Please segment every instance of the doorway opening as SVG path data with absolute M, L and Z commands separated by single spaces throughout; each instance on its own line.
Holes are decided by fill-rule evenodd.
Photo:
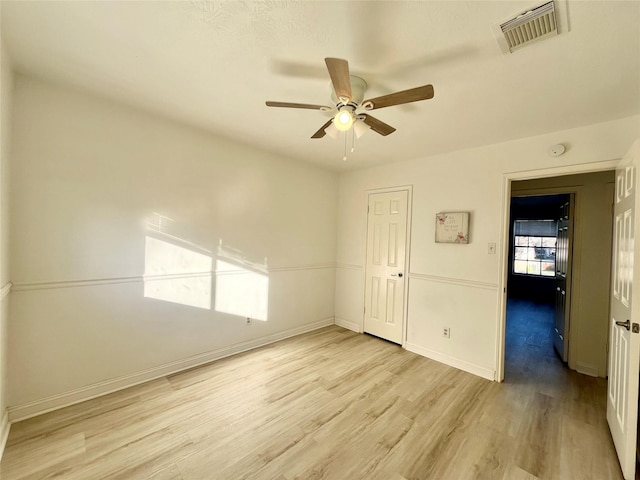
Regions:
M 572 204 L 572 194 L 511 196 L 508 268 L 508 283 L 506 317 L 505 356 L 506 365 L 505 378 L 510 380 L 551 363 L 566 362 L 569 341 L 567 324 L 570 293 L 571 242 L 564 230 L 572 221 L 571 210 L 564 207 Z M 566 210 L 567 218 L 563 219 Z
M 510 381 L 509 374 L 517 370 L 519 377 L 538 370 L 554 371 L 554 376 L 565 376 L 564 370 L 571 370 L 594 377 L 607 377 L 608 320 L 612 241 L 612 209 L 615 171 L 608 170 L 596 172 L 510 181 L 510 218 L 505 220 L 505 244 L 506 262 L 505 293 L 504 380 Z M 518 217 L 523 220 L 556 220 L 556 232 L 561 225 L 561 205 L 568 197 L 572 204 L 573 247 L 566 248 L 568 241 L 557 235 L 555 246 L 556 265 L 554 277 L 541 275 L 545 269 L 551 273 L 553 239 L 547 239 L 547 251 L 543 247 L 544 232 L 534 232 L 538 245 L 528 243 L 530 239 L 520 239 L 520 243 L 527 243 L 520 251 L 520 259 L 515 258 L 517 246 L 515 242 L 514 220 Z M 518 314 L 526 320 L 519 328 L 511 329 L 512 320 Z M 543 325 L 542 330 L 534 332 L 535 323 L 526 323 L 527 319 Z M 562 252 L 573 254 L 565 259 L 566 269 L 562 268 Z M 537 278 L 521 273 L 527 268 L 526 272 L 541 273 Z M 565 307 L 564 317 L 558 317 L 559 305 Z M 519 266 L 515 265 L 516 260 L 521 260 Z M 524 300 L 514 303 L 513 299 Z

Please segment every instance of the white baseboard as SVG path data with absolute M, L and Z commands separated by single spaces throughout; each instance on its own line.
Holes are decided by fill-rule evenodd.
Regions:
M 20 405 L 8 407 L 8 421 L 15 422 L 39 415 L 124 389 L 185 370 L 202 365 L 239 353 L 250 350 L 334 324 L 334 316 L 319 321 L 257 339 L 237 344 L 194 356 L 135 373 L 86 386 L 70 391 Z
M 495 371 L 436 351 L 417 345 L 409 343 L 406 343 L 405 348 L 409 351 L 464 371 L 495 382 Z
M 580 362 L 577 362 L 576 367 L 576 371 L 579 373 L 587 375 L 594 377 L 598 377 L 598 371 L 597 367 L 594 366 L 589 364 L 585 364 Z
M 2 414 L 2 419 L 0 423 L 0 461 L 3 455 L 7 440 L 9 435 L 10 429 L 9 415 L 6 409 L 3 415 Z
M 344 319 L 339 317 L 335 317 L 335 324 L 342 327 L 353 331 L 357 333 L 362 333 L 362 329 L 360 324 L 359 323 Z

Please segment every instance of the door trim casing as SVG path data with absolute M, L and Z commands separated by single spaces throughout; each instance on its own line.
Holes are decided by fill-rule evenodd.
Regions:
M 401 185 L 401 186 L 378 188 L 365 190 L 364 209 L 367 220 L 364 224 L 363 240 L 365 245 L 362 274 L 362 283 L 363 287 L 366 285 L 367 246 L 368 212 L 369 199 L 370 195 L 402 191 L 407 191 L 407 218 L 405 248 L 404 273 L 406 280 L 404 291 L 403 300 L 402 329 L 402 348 L 406 348 L 407 336 L 409 286 L 409 280 L 410 274 L 409 269 L 411 253 L 411 242 L 412 208 L 413 185 Z M 363 289 L 363 310 L 360 323 L 360 331 L 364 333 L 364 324 L 365 318 L 364 305 L 366 305 L 366 291 Z
M 506 309 L 507 298 L 506 289 L 508 281 L 509 265 L 508 257 L 509 251 L 509 238 L 511 187 L 511 181 L 535 179 L 614 170 L 621 159 L 616 159 L 597 162 L 539 169 L 516 172 L 508 172 L 503 174 L 502 189 L 502 213 L 500 237 L 502 240 L 500 248 L 499 269 L 500 275 L 497 292 L 497 303 L 498 307 L 496 323 L 496 336 L 495 381 L 502 382 L 504 379 L 505 357 Z

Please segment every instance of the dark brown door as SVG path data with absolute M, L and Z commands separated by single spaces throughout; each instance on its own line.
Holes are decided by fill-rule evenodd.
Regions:
M 564 362 L 568 362 L 568 354 L 569 340 L 567 336 L 569 330 L 570 306 L 571 266 L 571 262 L 573 223 L 573 195 L 571 195 L 569 201 L 560 206 L 558 218 L 557 244 L 556 253 L 556 288 L 555 311 L 555 322 L 553 335 L 554 339 L 554 346 Z

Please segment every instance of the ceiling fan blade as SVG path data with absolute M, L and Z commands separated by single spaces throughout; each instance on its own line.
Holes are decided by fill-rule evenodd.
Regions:
M 426 85 L 424 86 L 418 87 L 366 100 L 362 104 L 366 109 L 370 110 L 419 101 L 433 98 L 434 94 L 434 90 L 432 85 Z M 372 107 L 368 108 L 367 103 L 371 103 Z
M 385 123 L 367 114 L 362 115 L 364 123 L 371 127 L 372 130 L 381 135 L 386 136 L 396 131 L 396 129 Z
M 325 130 L 328 126 L 332 123 L 333 119 L 330 119 L 311 137 L 315 139 L 324 137 L 326 133 Z
M 331 107 L 323 105 L 304 104 L 298 103 L 287 102 L 283 102 L 265 101 L 266 105 L 270 107 L 274 107 L 297 108 L 303 109 L 322 110 L 330 110 Z
M 348 63 L 345 59 L 331 58 L 325 58 L 325 62 L 335 91 L 336 97 L 345 104 L 351 102 L 352 98 L 351 84 Z

